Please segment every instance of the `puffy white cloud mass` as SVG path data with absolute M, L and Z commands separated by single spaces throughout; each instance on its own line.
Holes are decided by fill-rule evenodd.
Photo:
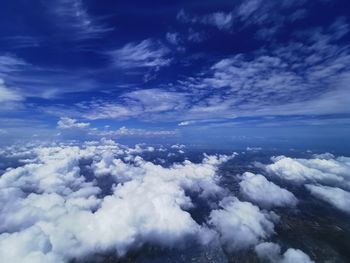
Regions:
M 277 221 L 279 217 L 272 212 L 266 212 L 261 210 L 257 207 L 248 202 L 243 202 L 234 197 L 225 197 L 220 203 L 221 209 L 213 210 L 210 215 L 209 223 L 215 227 L 220 234 L 220 239 L 223 244 L 226 245 L 227 249 L 233 251 L 243 249 L 258 244 L 260 241 L 265 239 L 274 234 L 274 221 Z
M 341 156 L 337 157 L 329 153 L 323 154 L 314 154 L 311 159 L 291 158 L 283 156 L 273 157 L 272 160 L 274 163 L 264 166 L 265 170 L 271 175 L 283 180 L 296 184 L 303 185 L 308 189 L 313 196 L 326 202 L 338 209 L 350 214 L 350 158 Z
M 305 187 L 310 191 L 312 195 L 326 202 L 327 202 L 336 208 L 349 214 L 350 214 L 350 192 L 345 191 L 342 189 L 336 187 L 332 187 L 319 185 L 313 185 L 309 184 L 305 186 Z
M 242 181 L 239 183 L 240 187 L 240 191 L 243 196 L 250 201 L 259 205 L 263 207 L 268 208 L 276 206 L 278 207 L 287 206 L 294 206 L 297 204 L 297 200 L 293 193 L 290 192 L 267 180 L 263 175 L 247 172 L 242 175 Z
M 294 249 L 290 248 L 282 255 L 281 254 L 281 249 L 279 245 L 274 243 L 269 242 L 265 242 L 260 244 L 255 247 L 255 250 L 259 258 L 266 260 L 272 263 L 311 263 L 313 262 L 307 254 L 298 249 Z
M 79 122 L 75 119 L 70 118 L 66 117 L 61 117 L 59 121 L 57 123 L 57 127 L 60 129 L 64 129 L 81 128 L 86 128 L 90 126 L 90 123 L 80 122 Z
M 216 232 L 205 225 L 198 224 L 188 211 L 194 206 L 190 197 L 192 193 L 202 198 L 221 195 L 223 190 L 217 183 L 217 167 L 232 156 L 206 155 L 201 163 L 185 161 L 166 168 L 144 160 L 138 155 L 139 151 L 135 151 L 109 140 L 103 140 L 99 142 L 87 142 L 80 146 L 58 144 L 45 147 L 35 147 L 25 153 L 30 156 L 22 166 L 5 170 L 0 179 L 0 258 L 6 262 L 67 262 L 73 259 L 83 260 L 86 256 L 113 252 L 120 256 L 132 249 L 136 249 L 146 243 L 164 246 L 172 246 L 188 239 L 206 245 L 216 239 Z M 258 208 L 248 203 L 240 203 L 237 199 L 233 204 L 238 213 L 252 213 L 248 225 L 253 224 L 252 229 L 245 230 L 241 221 L 241 234 L 250 233 L 250 240 L 244 243 L 255 243 L 255 239 L 266 237 L 273 232 L 273 223 L 268 220 L 269 216 L 260 212 Z M 212 223 L 220 228 L 220 224 L 225 228 L 225 223 L 220 223 L 220 209 L 212 213 Z M 101 182 L 112 182 L 107 186 Z
M 319 183 L 331 186 L 335 186 L 346 189 L 350 189 L 350 157 L 344 157 L 330 158 L 330 156 L 317 155 L 310 159 L 292 158 L 283 156 L 273 157 L 272 159 L 273 163 L 265 166 L 266 171 L 270 174 L 279 178 L 296 184 L 313 183 Z

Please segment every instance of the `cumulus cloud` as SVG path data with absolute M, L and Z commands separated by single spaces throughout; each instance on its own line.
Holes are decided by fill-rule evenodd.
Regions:
M 57 123 L 57 127 L 60 129 L 65 129 L 82 128 L 86 128 L 90 126 L 90 123 L 83 122 L 79 122 L 75 119 L 74 119 L 67 117 L 61 117 L 59 121 Z
M 332 187 L 319 185 L 314 185 L 308 184 L 304 186 L 310 191 L 312 195 L 330 204 L 336 208 L 340 210 L 349 214 L 350 214 L 350 192 L 344 190 L 336 187 Z
M 242 180 L 239 184 L 241 193 L 246 199 L 263 207 L 268 208 L 275 207 L 292 206 L 290 207 L 296 206 L 297 202 L 297 198 L 290 192 L 267 180 L 263 175 L 247 172 L 242 175 Z
M 234 197 L 229 197 L 223 199 L 220 203 L 220 209 L 214 210 L 210 213 L 209 223 L 215 227 L 220 234 L 220 241 L 226 246 L 228 250 L 237 250 L 244 249 L 257 244 L 262 240 L 263 240 L 274 234 L 274 221 L 278 220 L 278 216 L 271 212 L 269 213 L 261 210 L 257 207 L 248 202 L 243 202 Z
M 350 179 L 349 175 L 350 167 L 350 158 L 341 156 L 337 157 L 328 153 L 324 154 L 315 154 L 311 159 L 293 158 L 283 156 L 273 157 L 271 158 L 274 163 L 263 166 L 269 175 L 288 182 L 299 185 L 305 185 L 312 195 L 330 204 L 336 208 L 349 214 L 350 195 L 349 191 L 350 187 Z
M 294 249 L 290 248 L 281 255 L 281 249 L 279 245 L 274 243 L 269 242 L 265 242 L 260 244 L 255 247 L 255 250 L 260 259 L 266 260 L 272 263 L 291 263 L 295 262 L 302 263 L 311 263 L 313 262 L 307 254 L 298 249 Z
M 293 158 L 282 156 L 272 158 L 273 163 L 265 166 L 266 171 L 270 174 L 279 178 L 290 182 L 299 184 L 308 183 L 320 183 L 333 186 L 338 186 L 341 188 L 350 189 L 349 173 L 350 169 L 349 157 L 340 157 L 329 159 L 314 158 L 310 159 Z
M 216 172 L 219 165 L 233 156 L 213 156 L 205 155 L 201 163 L 194 163 L 187 161 L 166 168 L 144 160 L 129 148 L 118 144 L 110 140 L 103 140 L 99 142 L 87 142 L 80 146 L 60 144 L 49 146 L 33 146 L 26 154 L 31 157 L 22 166 L 7 169 L 0 178 L 0 257 L 9 262 L 67 262 L 73 259 L 81 259 L 90 255 L 113 252 L 121 256 L 131 249 L 136 249 L 146 243 L 164 246 L 172 246 L 189 238 L 194 241 L 206 244 L 215 238 L 215 232 L 206 226 L 200 225 L 193 219 L 189 211 L 194 206 L 189 193 L 196 194 L 200 199 L 222 194 L 223 190 L 219 185 Z M 82 170 L 81 162 L 88 163 Z M 110 182 L 109 186 L 102 182 Z M 85 173 L 92 171 L 91 175 Z

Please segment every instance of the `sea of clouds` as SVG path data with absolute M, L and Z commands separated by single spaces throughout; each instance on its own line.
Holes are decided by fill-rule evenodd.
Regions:
M 44 146 L 30 145 L 5 147 L 0 150 L 0 155 L 4 158 L 18 160 L 15 166 L 0 170 L 0 258 L 5 262 L 51 262 L 55 263 L 73 260 L 83 261 L 96 255 L 113 253 L 120 258 L 130 251 L 136 251 L 146 245 L 152 245 L 168 248 L 180 248 L 190 242 L 205 247 L 219 246 L 229 253 L 234 253 L 241 250 L 252 249 L 260 259 L 270 262 L 313 262 L 311 258 L 300 250 L 291 248 L 282 253 L 280 245 L 269 240 L 276 234 L 275 227 L 279 220 L 279 216 L 274 210 L 275 206 L 294 210 L 298 205 L 298 196 L 269 180 L 276 179 L 293 184 L 303 184 L 312 196 L 345 213 L 350 213 L 350 158 L 321 155 L 308 159 L 295 159 L 282 156 L 272 158 L 272 164 L 255 164 L 266 170 L 266 175 L 247 172 L 239 175 L 239 198 L 220 184 L 221 177 L 218 168 L 237 155 L 203 155 L 201 162 L 194 162 L 187 160 L 161 166 L 162 160 L 148 161 L 143 157 L 143 153 L 166 152 L 168 157 L 177 154 L 183 154 L 186 148 L 182 145 L 175 145 L 169 148 L 161 147 L 157 148 L 138 145 L 133 148 L 121 145 L 111 140 L 102 140 L 98 142 L 86 142 L 82 144 L 55 144 Z M 197 221 L 190 211 L 196 207 L 195 198 L 207 204 L 210 209 L 203 223 Z

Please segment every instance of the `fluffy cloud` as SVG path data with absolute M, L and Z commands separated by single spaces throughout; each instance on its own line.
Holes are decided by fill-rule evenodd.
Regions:
M 90 123 L 80 122 L 79 122 L 75 119 L 70 118 L 66 117 L 61 117 L 57 124 L 57 127 L 60 129 L 64 129 L 81 128 L 86 128 L 90 126 Z
M 336 208 L 349 214 L 350 214 L 350 192 L 345 191 L 342 189 L 336 187 L 332 187 L 319 185 L 313 185 L 309 184 L 305 186 L 309 191 L 310 191 L 312 195 L 330 204 Z
M 81 259 L 90 254 L 114 252 L 121 256 L 131 249 L 135 249 L 146 243 L 164 246 L 172 246 L 189 238 L 204 245 L 215 238 L 215 232 L 197 223 L 189 212 L 193 205 L 189 192 L 203 199 L 222 194 L 222 188 L 218 185 L 216 172 L 218 165 L 228 160 L 231 156 L 204 156 L 202 163 L 194 163 L 187 161 L 166 168 L 144 160 L 130 149 L 109 140 L 103 140 L 99 142 L 87 142 L 81 146 L 58 145 L 43 147 L 34 147 L 26 153 L 29 158 L 22 166 L 7 169 L 0 178 L 0 232 L 0 256 L 7 261 L 24 262 L 65 262 L 71 259 Z M 82 162 L 87 164 L 82 170 Z
M 295 159 L 283 156 L 272 157 L 273 164 L 266 165 L 265 169 L 269 174 L 290 182 L 299 184 L 308 183 L 320 183 L 333 186 L 338 186 L 346 189 L 350 189 L 350 179 L 349 175 L 350 167 L 349 157 L 339 157 L 332 159 L 327 158 L 327 159 L 314 158 L 310 159 Z
M 247 172 L 242 175 L 242 180 L 239 184 L 241 193 L 246 199 L 263 207 L 268 208 L 276 206 L 278 207 L 287 206 L 294 206 L 297 204 L 297 200 L 295 196 L 290 192 L 269 181 L 263 176 L 259 174 L 255 174 Z
M 324 154 L 315 154 L 311 159 L 291 158 L 283 156 L 273 157 L 272 160 L 274 163 L 264 166 L 269 175 L 294 184 L 303 185 L 310 191 L 312 195 L 330 204 L 336 208 L 347 213 L 350 213 L 349 207 L 350 201 L 350 195 L 349 191 L 350 187 L 350 178 L 349 174 L 350 168 L 350 158 L 346 157 L 336 157 L 331 154 L 328 153 Z
M 278 216 L 273 213 L 269 213 L 262 211 L 257 207 L 248 202 L 244 202 L 240 201 L 236 198 L 229 197 L 222 200 L 220 203 L 221 209 L 213 210 L 210 214 L 209 224 L 214 226 L 220 234 L 220 241 L 226 246 L 228 250 L 240 250 L 257 244 L 262 240 L 266 239 L 274 233 L 274 221 L 278 220 Z
M 308 255 L 301 251 L 301 250 L 289 248 L 282 256 L 281 254 L 281 250 L 279 245 L 274 243 L 267 242 L 259 244 L 255 248 L 255 250 L 258 256 L 262 259 L 267 260 L 272 263 L 291 263 L 295 262 L 302 263 L 311 263 L 313 262 Z

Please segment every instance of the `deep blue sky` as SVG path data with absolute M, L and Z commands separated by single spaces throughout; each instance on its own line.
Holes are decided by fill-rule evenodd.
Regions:
M 0 17 L 0 139 L 4 142 L 20 139 L 94 138 L 98 137 L 133 138 L 137 141 L 152 140 L 223 145 L 238 143 L 260 145 L 279 144 L 332 147 L 349 148 L 350 131 L 350 2 L 346 0 L 307 0 L 181 1 L 92 1 L 62 0 L 52 1 L 6 0 L 1 2 Z

